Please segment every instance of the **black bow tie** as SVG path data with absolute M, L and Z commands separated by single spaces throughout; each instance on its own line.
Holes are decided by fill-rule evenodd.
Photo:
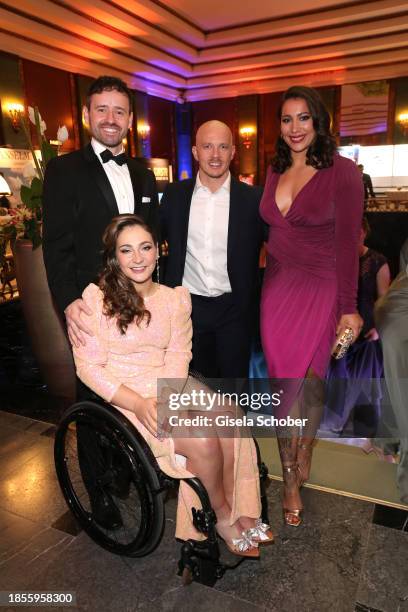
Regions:
M 106 149 L 100 153 L 100 157 L 101 157 L 103 163 L 106 163 L 111 160 L 115 161 L 120 166 L 126 163 L 127 163 L 127 157 L 126 153 L 123 152 L 118 155 L 113 155 L 113 153 L 108 149 Z

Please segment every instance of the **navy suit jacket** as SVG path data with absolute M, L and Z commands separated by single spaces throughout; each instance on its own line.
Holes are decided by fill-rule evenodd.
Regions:
M 254 295 L 259 286 L 259 253 L 262 242 L 265 238 L 265 227 L 259 215 L 259 205 L 262 193 L 262 189 L 258 187 L 252 187 L 231 177 L 230 203 L 228 233 L 227 258 L 227 268 L 234 302 L 244 311 L 253 304 Z M 169 184 L 164 193 L 160 207 L 161 234 L 162 240 L 167 240 L 169 248 L 164 281 L 166 285 L 173 287 L 181 285 L 183 279 L 187 247 L 188 227 L 191 202 L 195 184 L 195 178 Z

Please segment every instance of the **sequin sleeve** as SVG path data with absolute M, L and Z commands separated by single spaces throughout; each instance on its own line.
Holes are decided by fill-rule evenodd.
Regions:
M 108 371 L 107 367 L 109 356 L 107 344 L 105 339 L 106 335 L 106 328 L 107 320 L 102 311 L 103 307 L 102 293 L 96 285 L 90 283 L 81 296 L 92 311 L 92 315 L 87 316 L 83 314 L 86 324 L 92 329 L 94 336 L 86 336 L 86 344 L 79 347 L 73 347 L 73 353 L 77 374 L 83 383 L 98 395 L 107 401 L 110 402 L 115 393 L 122 383 Z
M 163 378 L 185 378 L 188 373 L 188 368 L 192 355 L 191 351 L 192 341 L 191 302 L 191 298 L 188 290 L 183 287 L 176 287 L 173 292 L 174 298 L 171 304 L 171 335 L 169 343 L 165 353 Z

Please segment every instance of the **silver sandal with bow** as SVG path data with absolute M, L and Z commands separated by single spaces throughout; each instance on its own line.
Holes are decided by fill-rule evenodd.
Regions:
M 263 523 L 261 518 L 258 518 L 255 523 L 254 527 L 249 528 L 243 532 L 249 539 L 258 544 L 264 544 L 273 543 L 274 537 L 269 525 L 265 523 Z

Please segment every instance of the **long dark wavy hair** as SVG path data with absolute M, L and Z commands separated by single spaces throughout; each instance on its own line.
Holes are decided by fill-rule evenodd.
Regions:
M 318 169 L 326 168 L 332 166 L 333 162 L 333 157 L 336 150 L 336 145 L 335 140 L 330 130 L 330 116 L 319 94 L 315 89 L 303 86 L 293 86 L 284 93 L 278 111 L 278 117 L 281 121 L 282 110 L 284 103 L 289 99 L 301 98 L 305 100 L 313 121 L 313 126 L 316 132 L 316 136 L 313 142 L 308 148 L 306 156 L 306 164 Z M 292 164 L 292 159 L 291 150 L 280 134 L 277 142 L 274 156 L 271 162 L 273 170 L 278 173 L 284 173 Z
M 146 224 L 139 216 L 131 214 L 122 214 L 115 217 L 106 228 L 103 235 L 103 269 L 99 278 L 99 286 L 103 293 L 104 314 L 110 318 L 116 318 L 118 327 L 121 333 L 125 335 L 128 325 L 135 320 L 138 326 L 145 319 L 148 326 L 152 315 L 145 307 L 144 300 L 137 292 L 132 282 L 121 270 L 116 255 L 116 247 L 119 236 L 125 228 L 139 226 L 151 235 L 153 242 L 157 246 L 157 237 L 153 229 Z

